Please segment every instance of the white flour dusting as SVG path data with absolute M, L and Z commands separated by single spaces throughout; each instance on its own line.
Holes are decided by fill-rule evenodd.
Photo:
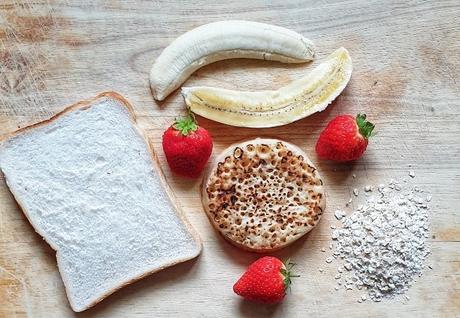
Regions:
M 392 179 L 388 185 L 380 184 L 375 192 L 370 192 L 372 187 L 365 187 L 367 201 L 347 217 L 340 218 L 343 227 L 333 230 L 331 235 L 334 242 L 333 257 L 326 260 L 329 264 L 333 258 L 341 262 L 336 278 L 337 286 L 346 290 L 367 288 L 368 296 L 372 301 L 380 301 L 385 298 L 390 298 L 407 291 L 416 277 L 420 276 L 425 259 L 429 253 L 426 240 L 429 236 L 428 227 L 428 208 L 427 204 L 431 199 L 430 195 L 423 194 L 417 187 L 411 188 L 406 183 L 403 187 Z M 362 295 L 358 302 L 365 301 L 366 296 Z M 347 214 L 336 211 L 336 215 Z

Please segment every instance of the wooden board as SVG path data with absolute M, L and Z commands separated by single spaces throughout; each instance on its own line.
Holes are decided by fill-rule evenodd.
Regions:
M 167 179 L 192 223 L 204 240 L 204 251 L 198 259 L 155 274 L 116 293 L 92 309 L 77 316 L 85 317 L 310 317 L 330 316 L 357 317 L 452 317 L 460 315 L 460 229 L 458 208 L 460 204 L 460 109 L 459 105 L 460 45 L 460 3 L 456 1 L 258 1 L 236 0 L 220 4 L 200 0 L 171 2 L 120 0 L 106 1 L 2 0 L 0 7 L 0 134 L 5 134 L 25 125 L 45 119 L 76 101 L 91 97 L 102 91 L 114 90 L 125 96 L 134 106 L 141 125 L 152 140 Z M 234 141 L 257 136 L 275 136 L 301 146 L 317 165 L 324 179 L 328 195 L 328 208 L 319 226 L 305 238 L 275 255 L 296 260 L 300 275 L 285 302 L 275 307 L 253 305 L 242 301 L 232 293 L 232 286 L 247 265 L 259 256 L 241 251 L 222 240 L 212 229 L 201 207 L 198 192 L 199 181 L 188 181 L 172 175 L 167 167 L 161 147 L 161 134 L 184 109 L 183 101 L 177 91 L 162 104 L 154 103 L 148 87 L 148 74 L 152 63 L 166 45 L 183 32 L 207 22 L 235 18 L 271 23 L 291 28 L 314 40 L 318 49 L 317 62 L 341 45 L 350 51 L 355 66 L 352 80 L 341 96 L 324 112 L 286 126 L 270 129 L 237 129 L 199 118 L 200 124 L 211 132 L 215 143 L 213 157 Z M 417 174 L 411 182 L 432 192 L 430 245 L 433 249 L 428 261 L 434 267 L 418 279 L 408 293 L 410 299 L 358 304 L 359 292 L 334 291 L 335 264 L 326 264 L 325 260 L 329 255 L 330 225 L 337 223 L 332 212 L 349 200 L 353 188 L 406 177 L 410 168 Z M 2 179 L 0 183 L 0 317 L 66 317 L 76 315 L 70 310 L 56 265 L 54 252 L 33 230 L 19 209 Z M 263 61 L 234 60 L 215 63 L 196 72 L 186 84 L 202 84 L 243 89 L 270 89 L 283 85 L 312 69 L 312 64 L 288 65 Z M 374 137 L 364 158 L 353 164 L 337 164 L 318 160 L 314 152 L 314 144 L 322 128 L 337 114 L 364 112 L 376 123 L 378 134 Z

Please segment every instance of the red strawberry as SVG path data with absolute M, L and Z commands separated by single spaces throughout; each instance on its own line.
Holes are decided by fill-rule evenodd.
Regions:
M 332 120 L 322 132 L 316 144 L 316 151 L 319 157 L 326 159 L 338 161 L 350 161 L 358 159 L 362 156 L 368 145 L 368 138 L 370 137 L 375 126 L 366 120 L 366 114 L 358 114 L 356 118 L 351 115 L 344 115 L 338 116 Z
M 199 177 L 211 154 L 213 145 L 211 137 L 207 130 L 197 125 L 193 115 L 191 113 L 187 118 L 179 119 L 163 133 L 163 139 L 162 143 L 164 152 L 168 163 L 172 171 L 182 176 L 193 178 Z
M 236 283 L 233 287 L 234 292 L 239 295 L 248 300 L 260 303 L 271 304 L 279 303 L 283 300 L 287 290 L 291 283 L 291 277 L 298 277 L 298 275 L 292 275 L 290 271 L 294 265 L 288 260 L 285 264 L 275 257 L 265 256 L 252 263 L 240 279 Z

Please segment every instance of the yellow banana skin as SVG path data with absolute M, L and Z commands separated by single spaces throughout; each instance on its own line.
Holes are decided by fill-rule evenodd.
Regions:
M 277 90 L 257 91 L 253 92 L 232 90 L 210 87 L 182 87 L 182 94 L 187 105 L 194 113 L 212 120 L 233 126 L 259 128 L 285 125 L 325 109 L 343 90 L 349 81 L 352 73 L 352 60 L 346 48 L 339 48 L 324 61 L 304 77 L 295 81 Z

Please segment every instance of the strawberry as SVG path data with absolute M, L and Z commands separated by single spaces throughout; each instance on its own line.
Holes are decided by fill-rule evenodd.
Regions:
M 316 151 L 319 157 L 326 159 L 338 161 L 350 161 L 358 159 L 362 156 L 368 145 L 368 138 L 370 137 L 375 126 L 366 120 L 366 114 L 358 114 L 356 118 L 351 115 L 340 115 L 333 119 L 321 133 L 316 144 Z
M 246 271 L 233 287 L 235 293 L 250 301 L 267 304 L 273 304 L 281 302 L 284 298 L 287 290 L 291 283 L 291 277 L 298 277 L 298 275 L 291 275 L 291 269 L 295 265 L 288 260 L 285 264 L 276 257 L 265 256 L 259 259 L 250 265 Z
M 162 145 L 166 158 L 171 170 L 175 173 L 182 176 L 193 178 L 199 177 L 211 154 L 213 145 L 211 137 L 207 130 L 197 125 L 192 113 L 188 117 L 176 120 L 176 122 L 165 131 L 163 135 Z

